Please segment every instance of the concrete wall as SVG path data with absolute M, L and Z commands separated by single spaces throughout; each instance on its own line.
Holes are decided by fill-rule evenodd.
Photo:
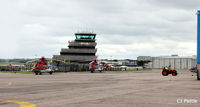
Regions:
M 171 68 L 174 68 L 175 66 L 175 59 L 171 58 L 168 60 L 170 60 L 169 63 L 171 64 Z
M 152 64 L 152 68 L 160 68 L 160 59 L 155 57 L 154 59 L 153 57 Z
M 181 58 L 175 58 L 175 66 L 174 64 L 175 69 L 181 69 Z

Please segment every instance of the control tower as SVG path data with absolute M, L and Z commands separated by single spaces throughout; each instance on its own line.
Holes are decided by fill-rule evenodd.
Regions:
M 75 35 L 76 39 L 72 41 L 68 41 L 68 44 L 69 42 L 68 48 L 62 48 L 60 54 L 61 55 L 54 55 L 52 59 L 54 61 L 63 61 L 71 63 L 83 64 L 87 64 L 91 62 L 94 58 L 97 58 L 96 53 L 97 52 L 96 45 L 97 45 L 95 37 L 96 37 L 96 34 L 94 33 L 75 33 Z

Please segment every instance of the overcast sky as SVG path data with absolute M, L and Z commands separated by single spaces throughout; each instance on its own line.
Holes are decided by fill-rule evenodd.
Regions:
M 0 58 L 28 58 L 44 56 L 51 57 L 54 55 L 59 54 L 61 48 L 67 48 L 69 40 L 74 40 L 74 33 L 78 31 L 92 31 L 97 33 L 97 46 L 98 50 L 97 54 L 99 58 L 126 59 L 124 58 L 136 59 L 137 56 L 155 56 L 177 54 L 181 56 L 190 56 L 196 54 L 196 17 L 195 13 L 200 6 L 200 0 L 1 0 L 0 3 L 0 45 Z

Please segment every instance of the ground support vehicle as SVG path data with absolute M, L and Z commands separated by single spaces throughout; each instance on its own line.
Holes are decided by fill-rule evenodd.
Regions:
M 95 73 L 93 72 L 96 71 L 102 72 L 104 68 L 103 64 L 95 65 L 90 64 L 89 69 L 91 73 Z
M 193 73 L 197 73 L 197 69 L 194 67 L 192 68 L 190 68 L 189 71 Z
M 172 74 L 172 76 L 177 76 L 178 73 L 177 72 L 175 69 L 167 69 L 163 68 L 162 75 L 164 76 L 168 76 L 168 74 Z

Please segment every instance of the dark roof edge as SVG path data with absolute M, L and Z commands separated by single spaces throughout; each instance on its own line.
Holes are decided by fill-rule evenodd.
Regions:
M 81 34 L 82 35 L 89 35 L 87 34 L 92 35 L 96 35 L 96 33 L 86 32 L 82 32 L 80 33 L 75 33 L 75 35 Z

